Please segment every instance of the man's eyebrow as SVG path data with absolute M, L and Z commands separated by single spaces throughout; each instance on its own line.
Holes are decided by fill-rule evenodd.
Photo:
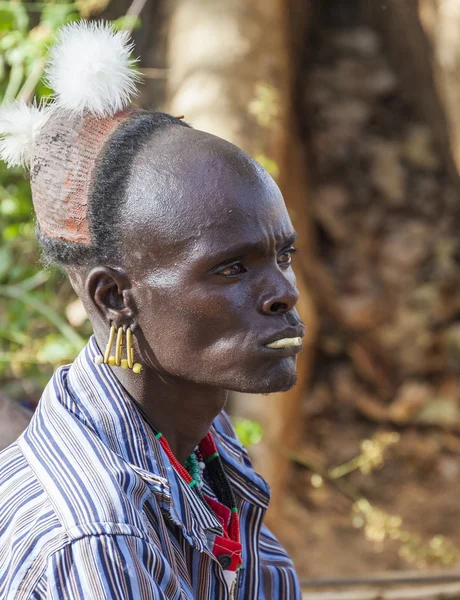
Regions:
M 266 245 L 263 240 L 255 240 L 255 241 L 229 247 L 221 250 L 214 255 L 216 259 L 224 258 L 232 259 L 242 257 L 252 253 L 258 253 L 263 254 L 266 249 Z M 297 238 L 297 233 L 293 231 L 288 235 L 282 237 L 277 245 L 283 248 L 294 244 Z
M 293 245 L 297 240 L 297 233 L 296 231 L 292 231 L 287 237 L 286 240 L 286 244 L 284 245 Z

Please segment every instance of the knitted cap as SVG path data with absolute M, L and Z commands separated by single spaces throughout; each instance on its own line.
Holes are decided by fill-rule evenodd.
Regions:
M 137 110 L 129 105 L 131 96 L 136 92 L 137 73 L 132 67 L 134 62 L 129 58 L 132 47 L 127 32 L 117 32 L 105 23 L 90 23 L 83 21 L 61 28 L 46 69 L 49 85 L 54 91 L 53 102 L 47 105 L 34 103 L 29 108 L 23 101 L 0 108 L 0 156 L 10 166 L 21 165 L 29 167 L 33 202 L 38 224 L 43 235 L 66 242 L 91 244 L 88 219 L 89 197 L 94 169 L 101 150 L 112 133 Z

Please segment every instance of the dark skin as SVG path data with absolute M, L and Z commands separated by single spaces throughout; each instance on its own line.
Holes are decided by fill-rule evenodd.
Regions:
M 100 350 L 104 351 L 111 321 L 116 327 L 131 325 L 134 333 L 135 359 L 144 366 L 140 375 L 117 368 L 113 369 L 121 384 L 143 408 L 156 428 L 164 434 L 177 458 L 183 462 L 206 434 L 214 419 L 225 406 L 229 390 L 251 393 L 268 393 L 290 389 L 296 381 L 296 358 L 299 348 L 269 349 L 264 344 L 280 338 L 303 336 L 304 330 L 295 308 L 298 297 L 291 261 L 295 234 L 279 189 L 263 168 L 235 146 L 208 134 L 178 126 L 171 126 L 149 141 L 135 159 L 121 216 L 122 234 L 120 241 L 124 264 L 70 270 L 69 275 L 88 312 Z

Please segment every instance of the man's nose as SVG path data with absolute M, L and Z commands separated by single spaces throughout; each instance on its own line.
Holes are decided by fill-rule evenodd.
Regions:
M 286 314 L 294 308 L 299 298 L 299 293 L 294 283 L 289 282 L 285 277 L 283 284 L 272 289 L 262 302 L 262 312 L 267 315 L 271 315 Z

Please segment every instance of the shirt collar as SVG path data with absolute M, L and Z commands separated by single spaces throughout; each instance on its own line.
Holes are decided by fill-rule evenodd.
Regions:
M 257 473 L 253 469 L 246 450 L 236 437 L 229 432 L 228 418 L 222 414 L 217 417 L 212 426 L 211 430 L 214 436 L 217 448 L 232 486 L 235 495 L 250 503 L 258 506 L 263 509 L 267 509 L 270 499 L 270 488 L 266 481 Z

